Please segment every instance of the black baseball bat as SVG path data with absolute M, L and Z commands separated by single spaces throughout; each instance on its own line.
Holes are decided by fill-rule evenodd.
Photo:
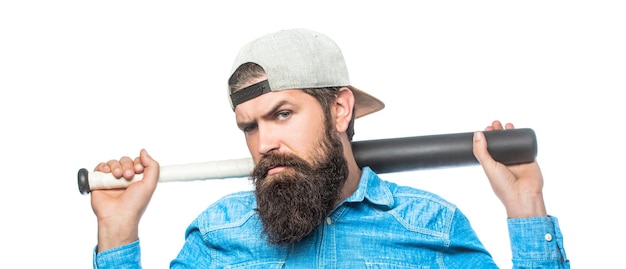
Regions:
M 421 169 L 454 167 L 479 164 L 473 153 L 473 132 L 461 133 L 432 135 L 360 141 L 352 142 L 353 151 L 357 164 L 361 167 L 369 166 L 372 170 L 380 174 L 409 171 Z M 534 161 L 537 155 L 537 139 L 534 131 L 529 128 L 487 131 L 483 132 L 488 144 L 488 151 L 496 161 L 508 165 L 526 163 Z M 248 177 L 253 167 L 252 160 L 249 158 L 165 166 L 160 166 L 160 173 L 159 182 L 201 180 Z M 78 186 L 81 194 L 88 194 L 91 190 L 102 189 L 124 188 L 133 182 L 141 180 L 142 176 L 137 174 L 133 180 L 117 179 L 108 173 L 96 172 L 90 172 L 84 168 L 78 170 Z

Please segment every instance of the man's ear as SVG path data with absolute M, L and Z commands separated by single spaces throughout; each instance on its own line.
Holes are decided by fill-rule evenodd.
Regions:
M 351 120 L 354 107 L 355 101 L 354 95 L 350 89 L 346 87 L 339 88 L 339 90 L 334 106 L 335 127 L 338 132 L 344 132 L 348 129 L 349 123 Z

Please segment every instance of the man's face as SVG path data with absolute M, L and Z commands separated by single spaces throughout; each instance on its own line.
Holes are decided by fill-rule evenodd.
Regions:
M 244 132 L 249 149 L 256 164 L 252 177 L 256 187 L 257 209 L 263 225 L 263 233 L 267 236 L 270 243 L 280 245 L 291 244 L 299 241 L 315 230 L 333 208 L 348 174 L 347 164 L 343 154 L 341 142 L 331 123 L 326 129 L 326 120 L 319 102 L 313 97 L 300 90 L 289 90 L 264 94 L 237 106 L 236 111 L 237 123 Z
M 287 90 L 267 93 L 238 105 L 235 110 L 237 125 L 244 133 L 247 145 L 255 164 L 259 162 L 262 156 L 274 151 L 293 153 L 299 155 L 311 154 L 314 149 L 314 142 L 325 135 L 325 124 L 323 111 L 318 101 L 312 96 L 300 90 Z M 279 167 L 270 173 L 278 172 Z

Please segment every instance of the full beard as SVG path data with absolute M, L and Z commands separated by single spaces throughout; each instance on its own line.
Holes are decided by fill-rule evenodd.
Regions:
M 348 175 L 348 169 L 341 142 L 338 136 L 327 132 L 327 136 L 321 140 L 310 162 L 294 155 L 273 153 L 262 158 L 253 170 L 252 179 L 255 185 L 255 191 L 257 203 L 257 210 L 262 223 L 262 230 L 270 244 L 279 245 L 288 245 L 298 242 L 310 234 L 323 222 L 325 217 L 333 210 Z M 277 166 L 287 167 L 282 172 L 268 176 L 268 170 Z

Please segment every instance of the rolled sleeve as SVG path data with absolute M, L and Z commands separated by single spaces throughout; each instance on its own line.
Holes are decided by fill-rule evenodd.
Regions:
M 566 256 L 563 244 L 563 237 L 560 230 L 557 217 L 548 216 L 546 217 L 538 217 L 511 219 L 507 219 L 510 238 L 513 262 L 516 267 L 533 266 L 549 266 L 549 268 L 569 268 L 569 263 Z
M 135 242 L 116 248 L 111 249 L 97 253 L 96 250 L 98 247 L 94 248 L 93 257 L 93 268 L 100 269 L 112 268 L 129 269 L 141 269 L 140 258 L 140 251 L 139 240 L 135 241 Z

